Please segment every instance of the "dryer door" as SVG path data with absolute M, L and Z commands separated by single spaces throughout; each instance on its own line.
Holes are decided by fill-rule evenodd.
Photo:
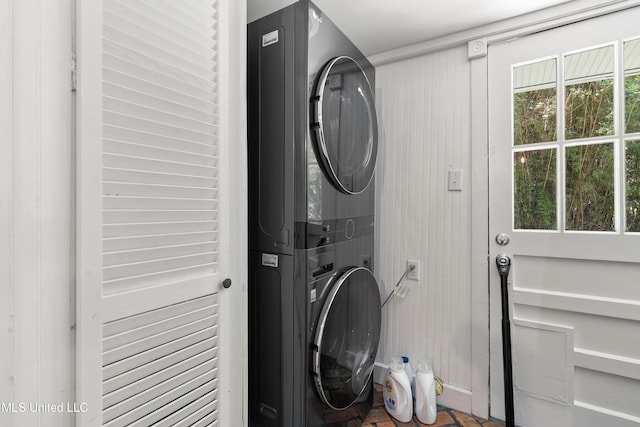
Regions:
M 381 305 L 378 284 L 374 276 L 368 269 L 361 267 L 354 267 L 341 275 L 330 290 L 320 313 L 315 336 L 313 360 L 316 388 L 323 402 L 334 409 L 345 409 L 355 402 L 364 391 L 372 374 L 380 337 L 381 317 Z
M 348 194 L 358 194 L 365 190 L 373 178 L 377 154 L 378 134 L 377 119 L 373 93 L 365 73 L 355 60 L 346 56 L 340 56 L 330 61 L 320 75 L 313 100 L 315 119 L 314 125 L 317 150 L 326 173 L 338 190 Z

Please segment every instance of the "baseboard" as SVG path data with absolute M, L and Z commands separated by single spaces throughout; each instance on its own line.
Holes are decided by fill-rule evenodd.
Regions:
M 458 387 L 447 384 L 444 384 L 444 389 L 442 394 L 437 397 L 437 403 L 443 406 L 470 414 L 472 411 L 472 392 Z M 386 373 L 388 369 L 388 365 L 377 363 L 374 366 L 373 378 L 375 383 L 383 385 L 385 381 Z

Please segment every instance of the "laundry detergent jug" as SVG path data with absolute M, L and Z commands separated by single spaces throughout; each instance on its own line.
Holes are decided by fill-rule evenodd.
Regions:
M 421 423 L 428 424 L 432 424 L 436 421 L 437 411 L 435 385 L 435 381 L 431 363 L 429 359 L 423 359 L 418 362 L 415 383 L 415 389 L 416 399 L 415 408 L 416 416 Z
M 402 357 L 394 357 L 390 365 L 385 379 L 385 383 L 383 391 L 383 398 L 386 409 L 389 414 L 401 422 L 407 422 L 411 421 L 413 413 L 413 403 L 411 391 L 410 381 L 404 367 L 404 363 Z

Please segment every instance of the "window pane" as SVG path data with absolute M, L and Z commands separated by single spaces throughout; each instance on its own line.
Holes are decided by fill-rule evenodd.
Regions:
M 605 143 L 603 144 L 580 145 L 566 148 L 566 230 L 592 231 L 615 231 L 615 222 L 614 159 L 614 143 Z
M 556 78 L 557 72 L 556 68 L 557 60 L 553 59 L 542 61 L 517 67 L 513 69 L 514 99 L 514 145 L 518 145 L 541 142 L 556 141 L 556 119 L 557 101 Z
M 613 45 L 565 56 L 565 139 L 587 138 L 614 134 L 614 50 Z
M 556 164 L 557 150 L 554 148 L 538 150 L 514 152 L 514 229 L 557 230 Z
M 626 186 L 625 190 L 626 194 L 626 230 L 632 232 L 640 232 L 640 141 L 627 141 L 625 149 L 625 162 Z
M 624 43 L 625 95 L 625 133 L 640 132 L 640 40 L 633 40 Z

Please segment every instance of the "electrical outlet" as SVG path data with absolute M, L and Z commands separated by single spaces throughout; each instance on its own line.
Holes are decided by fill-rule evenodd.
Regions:
M 408 260 L 407 263 L 407 268 L 414 267 L 407 275 L 407 279 L 414 280 L 420 280 L 420 261 L 412 260 Z
M 460 170 L 449 170 L 448 175 L 448 190 L 451 191 L 461 191 L 462 189 L 462 171 Z

